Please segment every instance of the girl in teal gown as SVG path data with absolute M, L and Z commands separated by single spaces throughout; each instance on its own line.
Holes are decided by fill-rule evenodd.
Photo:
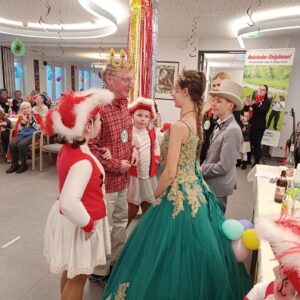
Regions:
M 224 218 L 220 202 L 206 184 L 196 163 L 198 154 L 199 138 L 195 131 L 201 132 L 201 110 L 203 102 L 202 97 L 205 87 L 205 75 L 200 72 L 185 70 L 179 77 L 173 91 L 173 95 L 176 106 L 181 108 L 181 120 L 175 123 L 165 135 L 161 145 L 162 163 L 167 156 L 166 168 L 159 182 L 156 194 L 157 199 L 138 224 L 128 239 L 117 262 L 114 267 L 103 295 L 103 300 L 241 300 L 251 288 L 251 282 L 243 264 L 236 261 L 230 242 L 222 233 L 222 225 Z

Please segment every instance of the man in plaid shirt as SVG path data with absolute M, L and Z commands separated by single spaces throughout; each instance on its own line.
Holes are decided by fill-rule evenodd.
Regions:
M 116 260 L 126 240 L 126 229 L 128 220 L 127 189 L 129 181 L 128 171 L 131 166 L 137 166 L 138 154 L 132 143 L 132 121 L 127 107 L 128 103 L 127 98 L 132 87 L 132 72 L 130 66 L 121 57 L 121 63 L 115 63 L 112 53 L 110 53 L 111 57 L 109 62 L 103 75 L 103 79 L 109 89 L 114 93 L 115 97 L 111 105 L 107 105 L 101 109 L 101 116 L 102 126 L 101 131 L 97 137 L 89 143 L 92 153 L 96 156 L 103 166 L 105 170 L 106 201 L 108 218 L 111 234 L 112 252 L 111 259 L 108 261 L 104 276 L 91 275 L 90 280 L 97 282 L 104 287 L 110 275 L 111 267 Z M 101 148 L 108 148 L 112 156 L 111 160 L 103 160 Z

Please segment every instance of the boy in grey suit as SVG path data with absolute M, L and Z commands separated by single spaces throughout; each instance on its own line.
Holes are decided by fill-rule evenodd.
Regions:
M 212 135 L 209 148 L 207 154 L 207 156 L 202 165 L 202 172 L 205 180 L 215 193 L 221 202 L 224 213 L 225 213 L 227 202 L 227 197 L 233 193 L 236 182 L 236 169 L 235 165 L 243 138 L 240 127 L 235 120 L 233 113 L 233 111 L 242 109 L 243 105 L 240 97 L 242 94 L 242 86 L 231 80 L 222 80 L 219 91 L 212 91 L 209 93 L 212 97 L 212 113 L 218 117 L 217 124 Z

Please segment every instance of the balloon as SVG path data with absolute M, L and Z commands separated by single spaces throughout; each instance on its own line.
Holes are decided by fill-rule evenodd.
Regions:
M 239 239 L 242 235 L 244 231 L 243 225 L 238 221 L 233 219 L 229 219 L 225 221 L 224 221 L 222 225 L 222 229 L 224 234 L 227 238 L 231 240 L 235 240 Z
M 56 81 L 59 82 L 60 82 L 62 78 L 59 76 L 57 78 L 56 76 Z
M 253 229 L 249 229 L 245 230 L 242 236 L 242 240 L 246 248 L 247 248 L 250 250 L 256 250 L 259 248 L 260 242 L 259 238 L 257 235 L 255 230 Z
M 243 225 L 243 226 L 245 230 L 248 229 L 250 229 L 254 227 L 253 223 L 246 219 L 242 219 L 238 221 Z
M 236 259 L 238 262 L 242 262 L 246 260 L 249 254 L 249 250 L 245 247 L 241 239 L 236 240 L 232 241 L 232 248 L 235 255 Z
M 80 77 L 80 81 L 83 82 L 84 82 L 84 78 L 82 77 Z
M 18 39 L 16 40 L 14 40 L 11 44 L 11 49 L 12 53 L 16 56 L 23 56 L 25 53 L 25 47 L 24 42 Z

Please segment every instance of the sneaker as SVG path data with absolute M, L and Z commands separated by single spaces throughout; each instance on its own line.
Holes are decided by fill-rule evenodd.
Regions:
M 18 164 L 17 166 L 12 166 L 8 169 L 6 171 L 7 175 L 8 174 L 15 172 L 19 169 L 19 168 Z
M 236 167 L 240 167 L 241 165 L 241 161 L 242 163 L 241 159 L 238 159 L 236 165 Z
M 25 172 L 28 168 L 28 166 L 26 163 L 25 165 L 21 165 L 20 168 L 15 172 L 17 173 L 21 173 Z

